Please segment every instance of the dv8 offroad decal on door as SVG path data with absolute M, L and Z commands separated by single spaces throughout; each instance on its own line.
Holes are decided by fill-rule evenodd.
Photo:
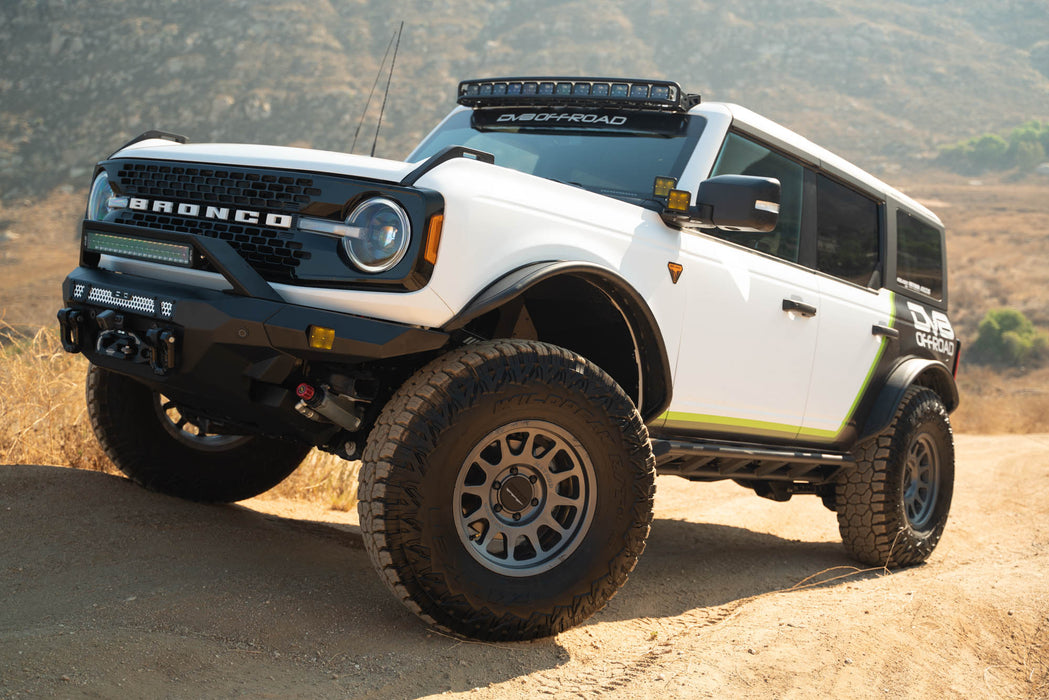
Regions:
M 931 310 L 919 303 L 901 298 L 898 302 L 897 316 L 901 321 L 901 353 L 928 357 L 939 360 L 950 366 L 956 353 L 958 343 L 948 316 L 939 310 Z

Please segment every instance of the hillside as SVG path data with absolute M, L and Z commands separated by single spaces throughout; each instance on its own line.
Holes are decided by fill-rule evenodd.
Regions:
M 659 0 L 641 5 L 618 1 L 512 3 L 508 1 L 244 0 L 216 3 L 199 0 L 5 0 L 0 30 L 0 198 L 36 198 L 62 183 L 83 186 L 93 163 L 145 129 L 163 128 L 195 139 L 305 145 L 348 151 L 382 58 L 398 20 L 407 21 L 376 154 L 401 159 L 452 105 L 457 80 L 484 75 L 536 73 L 636 75 L 673 78 L 710 99 L 740 102 L 809 136 L 883 176 L 934 153 L 937 145 L 1049 115 L 1049 18 L 1042 0 L 895 0 L 874 5 L 857 0 L 758 1 L 732 6 L 705 0 Z M 370 150 L 381 94 L 373 103 L 355 151 Z

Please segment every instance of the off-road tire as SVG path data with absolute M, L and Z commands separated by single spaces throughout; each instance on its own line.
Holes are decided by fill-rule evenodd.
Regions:
M 392 593 L 426 622 L 462 635 L 489 640 L 521 640 L 552 635 L 583 621 L 605 606 L 628 578 L 644 548 L 652 517 L 655 466 L 646 428 L 634 404 L 603 370 L 563 348 L 539 342 L 507 340 L 474 344 L 448 353 L 417 372 L 391 399 L 377 421 L 364 452 L 359 491 L 360 522 L 367 551 Z M 593 478 L 592 520 L 574 531 L 579 541 L 567 540 L 563 560 L 547 559 L 531 570 L 500 572 L 498 563 L 463 533 L 462 488 L 479 490 L 479 486 L 462 486 L 475 458 L 496 435 L 514 431 L 518 425 L 524 430 L 563 435 L 576 441 L 580 481 Z M 540 470 L 531 473 L 541 484 L 545 483 Z
M 165 428 L 155 406 L 156 396 L 152 390 L 130 378 L 92 365 L 88 372 L 86 388 L 88 413 L 95 435 L 104 451 L 117 468 L 133 481 L 150 490 L 194 501 L 209 502 L 232 502 L 252 497 L 273 487 L 294 471 L 311 448 L 308 444 L 260 436 L 244 436 L 218 448 L 196 449 L 185 441 L 178 440 Z
M 953 437 L 948 415 L 939 396 L 928 388 L 914 386 L 907 391 L 889 428 L 878 436 L 861 444 L 855 451 L 856 465 L 837 485 L 836 502 L 840 532 L 846 549 L 859 561 L 872 566 L 907 566 L 924 562 L 935 548 L 945 527 L 952 498 L 954 475 L 954 452 Z

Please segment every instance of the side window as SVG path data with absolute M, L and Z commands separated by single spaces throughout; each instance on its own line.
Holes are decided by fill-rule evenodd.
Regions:
M 803 166 L 763 146 L 731 132 L 725 142 L 712 171 L 712 175 L 737 174 L 776 178 L 781 184 L 781 196 L 779 222 L 775 230 L 769 233 L 751 233 L 714 231 L 713 235 L 792 262 L 798 262 L 799 236 L 801 226 L 804 173 Z
M 943 240 L 940 230 L 902 211 L 897 211 L 897 282 L 901 287 L 919 292 L 937 300 L 943 300 Z
M 861 286 L 868 286 L 878 265 L 879 255 L 879 227 L 878 206 L 876 202 L 861 194 L 824 176 L 819 174 L 817 190 L 817 270 Z

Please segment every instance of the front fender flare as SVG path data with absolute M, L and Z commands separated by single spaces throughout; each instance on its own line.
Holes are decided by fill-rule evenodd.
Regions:
M 545 261 L 529 264 L 508 273 L 491 284 L 474 297 L 460 312 L 443 326 L 441 330 L 451 332 L 462 328 L 472 321 L 512 301 L 542 282 L 561 276 L 572 276 L 586 281 L 602 291 L 620 312 L 633 335 L 635 352 L 638 359 L 644 387 L 638 408 L 646 423 L 662 414 L 669 405 L 672 393 L 672 375 L 669 359 L 661 331 L 653 313 L 642 295 L 628 282 L 612 270 L 593 263 L 573 261 Z

